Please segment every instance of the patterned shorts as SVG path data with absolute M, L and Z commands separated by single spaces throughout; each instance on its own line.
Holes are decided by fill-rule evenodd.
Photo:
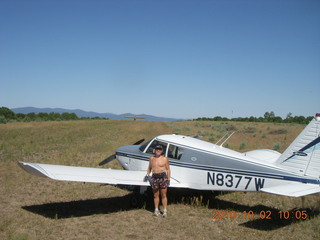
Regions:
M 153 173 L 150 181 L 150 182 L 152 189 L 157 189 L 161 188 L 162 189 L 166 189 L 168 186 L 169 181 L 165 172 L 162 173 L 154 174 Z

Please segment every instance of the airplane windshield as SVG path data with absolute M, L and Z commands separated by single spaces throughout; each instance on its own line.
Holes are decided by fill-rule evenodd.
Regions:
M 149 144 L 153 139 L 152 139 L 148 141 L 139 148 L 141 152 L 145 152 L 144 151 Z
M 146 151 L 146 153 L 153 154 L 154 154 L 154 150 L 157 145 L 162 145 L 163 149 L 163 155 L 166 155 L 167 143 L 156 140 L 154 140 L 150 145 Z

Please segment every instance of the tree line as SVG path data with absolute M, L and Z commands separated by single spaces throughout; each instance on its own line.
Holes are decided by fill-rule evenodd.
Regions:
M 0 107 L 0 123 L 4 123 L 17 121 L 19 122 L 42 121 L 58 121 L 81 120 L 87 120 L 91 119 L 104 120 L 109 118 L 93 117 L 95 118 L 83 117 L 79 118 L 75 113 L 70 113 L 66 112 L 62 113 L 53 113 L 55 112 L 47 113 L 41 112 L 37 114 L 33 112 L 27 114 L 19 113 L 14 113 L 11 109 L 4 107 Z M 206 117 L 201 117 L 192 120 L 197 121 L 228 121 L 251 122 L 265 122 L 288 123 L 308 124 L 313 118 L 312 116 L 307 117 L 301 116 L 292 116 L 292 113 L 288 113 L 285 119 L 275 115 L 273 111 L 270 112 L 266 112 L 263 117 L 248 117 L 242 118 L 244 117 L 232 118 L 231 119 L 224 117 L 218 116 L 210 118 Z
M 0 110 L 0 123 L 15 122 L 13 121 L 20 122 L 42 121 L 63 121 L 78 120 L 99 119 L 106 119 L 108 118 L 93 117 L 95 118 L 83 117 L 79 118 L 75 113 L 70 113 L 66 112 L 62 113 L 57 113 L 53 112 L 49 113 L 42 112 L 35 114 L 37 113 L 32 112 L 27 114 L 19 113 L 15 113 L 11 110 L 10 109 L 5 107 L 1 107 Z
M 231 119 L 224 117 L 218 116 L 211 118 L 203 117 L 195 119 L 193 120 L 196 121 L 230 121 L 249 122 L 266 122 L 285 123 L 289 123 L 308 124 L 313 118 L 313 116 L 306 117 L 302 116 L 292 116 L 292 113 L 288 113 L 285 119 L 281 118 L 280 116 L 276 116 L 273 111 L 269 112 L 266 112 L 263 117 L 252 117 L 254 116 L 242 118 L 244 117 L 232 118 Z

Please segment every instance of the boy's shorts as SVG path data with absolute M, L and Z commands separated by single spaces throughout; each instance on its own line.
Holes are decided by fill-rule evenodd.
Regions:
M 169 181 L 165 172 L 161 173 L 153 173 L 151 178 L 150 182 L 152 189 L 166 189 L 168 187 Z

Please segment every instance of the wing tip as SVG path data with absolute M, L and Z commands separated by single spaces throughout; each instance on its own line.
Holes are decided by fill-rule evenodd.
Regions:
M 22 169 L 30 174 L 42 177 L 49 177 L 47 173 L 45 171 L 35 164 L 32 163 L 18 162 L 18 164 Z

